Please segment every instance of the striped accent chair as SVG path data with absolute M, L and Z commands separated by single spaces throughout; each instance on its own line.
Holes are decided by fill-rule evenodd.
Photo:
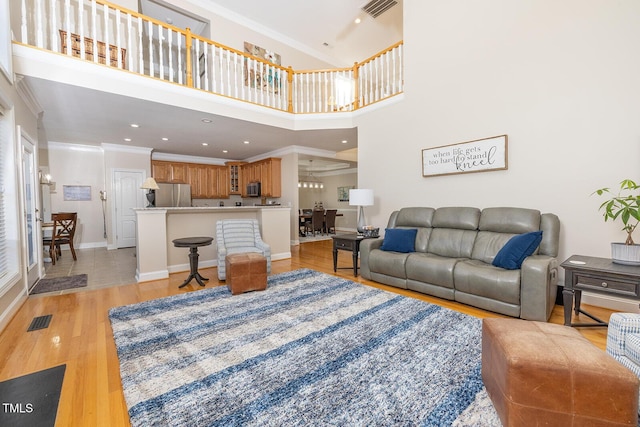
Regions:
M 231 254 L 252 252 L 261 254 L 267 259 L 267 274 L 271 273 L 271 250 L 269 245 L 262 240 L 259 227 L 258 221 L 254 219 L 231 219 L 217 221 L 216 228 L 217 258 L 218 280 L 226 280 L 226 269 L 225 260 L 226 256 Z
M 607 334 L 606 352 L 613 357 L 624 366 L 628 368 L 640 378 L 640 314 L 632 313 L 614 313 L 610 316 Z

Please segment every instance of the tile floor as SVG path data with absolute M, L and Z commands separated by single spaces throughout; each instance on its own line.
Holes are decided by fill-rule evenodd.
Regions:
M 45 278 L 52 278 L 86 273 L 88 277 L 87 287 L 36 295 L 47 295 L 67 293 L 112 286 L 136 283 L 135 275 L 136 265 L 135 248 L 126 248 L 114 250 L 108 250 L 104 248 L 76 249 L 77 261 L 73 260 L 70 250 L 62 250 L 62 257 L 58 258 L 55 265 L 49 262 L 45 264 Z

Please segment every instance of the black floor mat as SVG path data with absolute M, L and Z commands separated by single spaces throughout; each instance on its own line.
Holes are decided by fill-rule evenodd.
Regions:
M 9 380 L 0 382 L 0 398 L 2 406 L 0 410 L 0 426 L 24 427 L 53 427 L 55 423 L 59 401 L 66 365 L 65 364 Z

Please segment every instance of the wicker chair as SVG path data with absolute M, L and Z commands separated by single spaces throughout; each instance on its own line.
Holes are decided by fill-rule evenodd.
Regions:
M 217 260 L 218 280 L 226 280 L 226 269 L 225 260 L 226 256 L 231 254 L 252 252 L 261 254 L 267 259 L 267 275 L 271 270 L 271 251 L 270 246 L 262 240 L 259 227 L 258 221 L 254 219 L 231 219 L 217 221 L 216 228 Z

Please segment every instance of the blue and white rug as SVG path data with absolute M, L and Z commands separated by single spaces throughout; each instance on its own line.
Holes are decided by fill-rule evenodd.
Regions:
M 499 426 L 499 421 L 481 381 L 481 323 L 479 319 L 414 299 L 387 292 L 307 269 L 269 276 L 268 290 L 232 296 L 226 287 L 218 287 L 111 309 L 110 316 L 120 362 L 122 383 L 132 425 L 211 426 L 255 425 L 262 426 L 318 425 Z

